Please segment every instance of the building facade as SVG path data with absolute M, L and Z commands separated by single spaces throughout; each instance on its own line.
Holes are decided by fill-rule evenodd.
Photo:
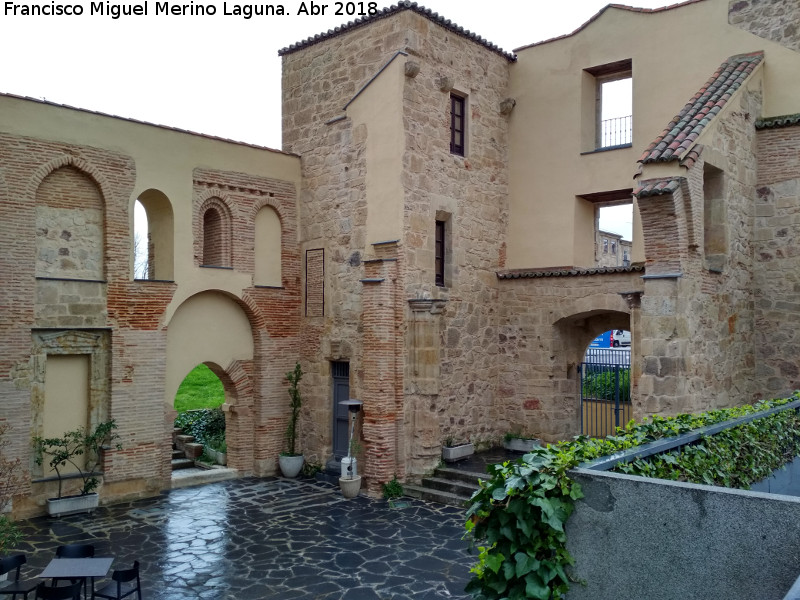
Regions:
M 304 370 L 300 444 L 307 458 L 323 464 L 343 455 L 341 399 L 360 398 L 361 469 L 372 493 L 386 480 L 415 478 L 436 466 L 444 439 L 492 446 L 511 430 L 553 441 L 579 433 L 578 366 L 591 339 L 609 328 L 632 331 L 632 389 L 635 417 L 731 405 L 786 393 L 800 381 L 795 214 L 800 206 L 800 85 L 796 3 L 720 0 L 693 0 L 666 9 L 644 10 L 610 5 L 574 33 L 508 53 L 415 4 L 405 3 L 283 50 L 283 152 L 259 148 L 8 95 L 0 96 L 0 219 L 2 252 L 0 394 L 13 455 L 30 464 L 30 437 L 114 417 L 120 427 L 122 450 L 107 452 L 103 500 L 155 493 L 168 487 L 174 392 L 196 364 L 207 363 L 225 384 L 229 463 L 242 474 L 273 475 L 289 413 L 284 375 L 299 360 Z M 596 228 L 600 207 L 632 202 L 635 228 L 628 261 L 602 262 L 604 238 L 622 257 L 623 241 Z M 603 85 L 630 78 L 633 115 L 611 125 L 602 119 Z M 54 483 L 33 467 L 12 508 L 17 515 L 37 514 Z M 149 228 L 147 280 L 133 277 L 133 205 L 138 200 L 146 210 Z M 698 44 L 678 44 L 665 56 L 652 32 Z

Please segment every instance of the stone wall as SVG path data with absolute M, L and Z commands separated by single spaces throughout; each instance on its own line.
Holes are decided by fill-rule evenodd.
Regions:
M 704 133 L 701 157 L 688 171 L 687 177 L 673 194 L 640 199 L 639 207 L 643 225 L 648 266 L 642 303 L 642 338 L 640 353 L 642 376 L 639 383 L 640 404 L 637 415 L 700 411 L 752 401 L 756 395 L 754 350 L 753 241 L 756 153 L 754 115 L 760 114 L 761 98 L 759 89 L 741 91 Z M 716 168 L 722 171 L 724 195 L 722 199 L 726 247 L 724 255 L 712 259 L 705 252 L 704 238 L 711 234 L 703 212 L 709 208 L 704 202 L 704 182 Z M 665 236 L 664 222 L 674 223 L 674 230 Z M 662 239 L 664 248 L 653 243 L 653 239 Z
M 387 411 L 400 421 L 394 466 L 387 464 L 373 476 L 392 479 L 392 468 L 423 472 L 439 461 L 441 443 L 446 436 L 477 441 L 499 437 L 487 413 L 491 410 L 497 373 L 496 270 L 500 266 L 506 214 L 507 117 L 499 112 L 507 88 L 508 58 L 437 25 L 412 10 L 403 10 L 284 55 L 284 149 L 302 154 L 303 173 L 301 197 L 301 248 L 325 250 L 325 318 L 306 315 L 304 340 L 313 415 L 307 436 L 323 460 L 330 452 L 330 360 L 341 359 L 351 361 L 351 396 L 365 400 L 365 425 L 369 425 L 370 413 Z M 367 247 L 366 157 L 368 145 L 381 143 L 366 123 L 354 127 L 341 111 L 360 89 L 362 98 L 372 93 L 367 83 L 398 53 L 415 67 L 406 70 L 402 99 L 405 152 L 401 163 L 390 168 L 404 188 L 402 238 L 390 247 Z M 387 285 L 391 282 L 363 284 L 359 281 L 370 268 L 363 258 L 397 261 L 392 273 L 401 291 L 390 296 L 398 328 L 392 361 L 399 361 L 394 380 L 384 380 L 380 399 L 364 397 L 374 386 L 365 363 L 380 349 L 366 346 L 367 323 L 372 323 L 363 286 Z M 465 158 L 449 152 L 449 106 L 451 89 L 468 98 L 468 147 Z M 447 221 L 446 288 L 434 285 L 434 221 Z M 408 325 L 413 319 L 407 301 L 426 298 L 443 302 L 426 322 L 424 335 L 410 335 Z M 431 364 L 437 364 L 438 375 L 424 374 Z M 390 404 L 402 398 L 400 413 Z M 420 364 L 406 364 L 409 355 Z M 421 386 L 414 373 L 423 373 Z M 416 339 L 426 346 L 416 349 Z M 392 77 L 386 70 L 379 77 Z
M 510 431 L 522 431 L 548 441 L 568 438 L 580 433 L 580 395 L 578 366 L 582 362 L 587 347 L 596 336 L 610 329 L 625 329 L 635 332 L 635 321 L 630 307 L 622 294 L 641 288 L 641 268 L 620 272 L 575 273 L 557 272 L 546 275 L 502 279 L 499 283 L 500 302 L 498 308 L 498 368 L 499 372 L 497 399 L 486 417 L 501 434 Z
M 778 43 L 794 50 L 800 51 L 800 4 L 795 0 L 730 0 L 728 20 L 730 24 L 761 37 Z
M 760 386 L 768 396 L 775 396 L 800 388 L 800 291 L 800 155 L 797 150 L 800 145 L 800 125 L 774 129 L 764 129 L 758 132 L 758 184 L 755 211 L 755 291 L 756 315 L 755 340 Z

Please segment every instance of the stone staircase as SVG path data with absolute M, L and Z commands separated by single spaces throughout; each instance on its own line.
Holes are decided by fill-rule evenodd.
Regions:
M 404 483 L 403 488 L 405 495 L 427 501 L 449 505 L 463 507 L 467 506 L 472 495 L 479 487 L 478 482 L 479 478 L 487 479 L 487 475 L 482 472 L 466 470 L 448 466 L 436 468 L 432 476 L 423 477 L 420 484 Z
M 183 434 L 179 429 L 174 431 L 173 436 L 173 443 L 172 458 L 171 462 L 173 471 L 195 467 L 195 460 L 202 454 L 203 446 L 194 442 L 194 436 Z

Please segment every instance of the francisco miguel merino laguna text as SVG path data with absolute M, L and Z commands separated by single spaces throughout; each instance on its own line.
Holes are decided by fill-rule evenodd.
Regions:
M 110 16 L 113 20 L 125 16 L 148 16 L 149 14 L 179 16 L 212 16 L 217 14 L 217 7 L 213 4 L 196 4 L 193 0 L 183 4 L 156 1 L 154 13 L 149 11 L 149 0 L 136 4 L 117 4 L 109 2 L 90 2 L 88 15 Z M 84 7 L 79 4 L 61 4 L 54 2 L 39 4 L 18 4 L 11 1 L 5 1 L 4 6 L 4 16 L 79 16 L 84 14 Z M 254 16 L 277 16 L 289 14 L 282 4 L 236 4 L 223 1 L 222 16 L 239 16 L 248 20 Z M 301 3 L 301 10 L 305 3 Z

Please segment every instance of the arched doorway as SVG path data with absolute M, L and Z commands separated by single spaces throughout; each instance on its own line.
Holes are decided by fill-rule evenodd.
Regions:
M 180 385 L 175 397 L 174 407 L 177 414 L 174 423 L 176 431 L 181 431 L 183 446 L 190 435 L 193 443 L 202 445 L 202 450 L 197 448 L 198 457 L 187 458 L 186 450 L 173 448 L 173 471 L 185 467 L 198 465 L 204 468 L 211 468 L 216 465 L 225 466 L 227 462 L 226 419 L 222 407 L 226 400 L 223 382 L 208 365 L 201 363 L 189 372 Z

